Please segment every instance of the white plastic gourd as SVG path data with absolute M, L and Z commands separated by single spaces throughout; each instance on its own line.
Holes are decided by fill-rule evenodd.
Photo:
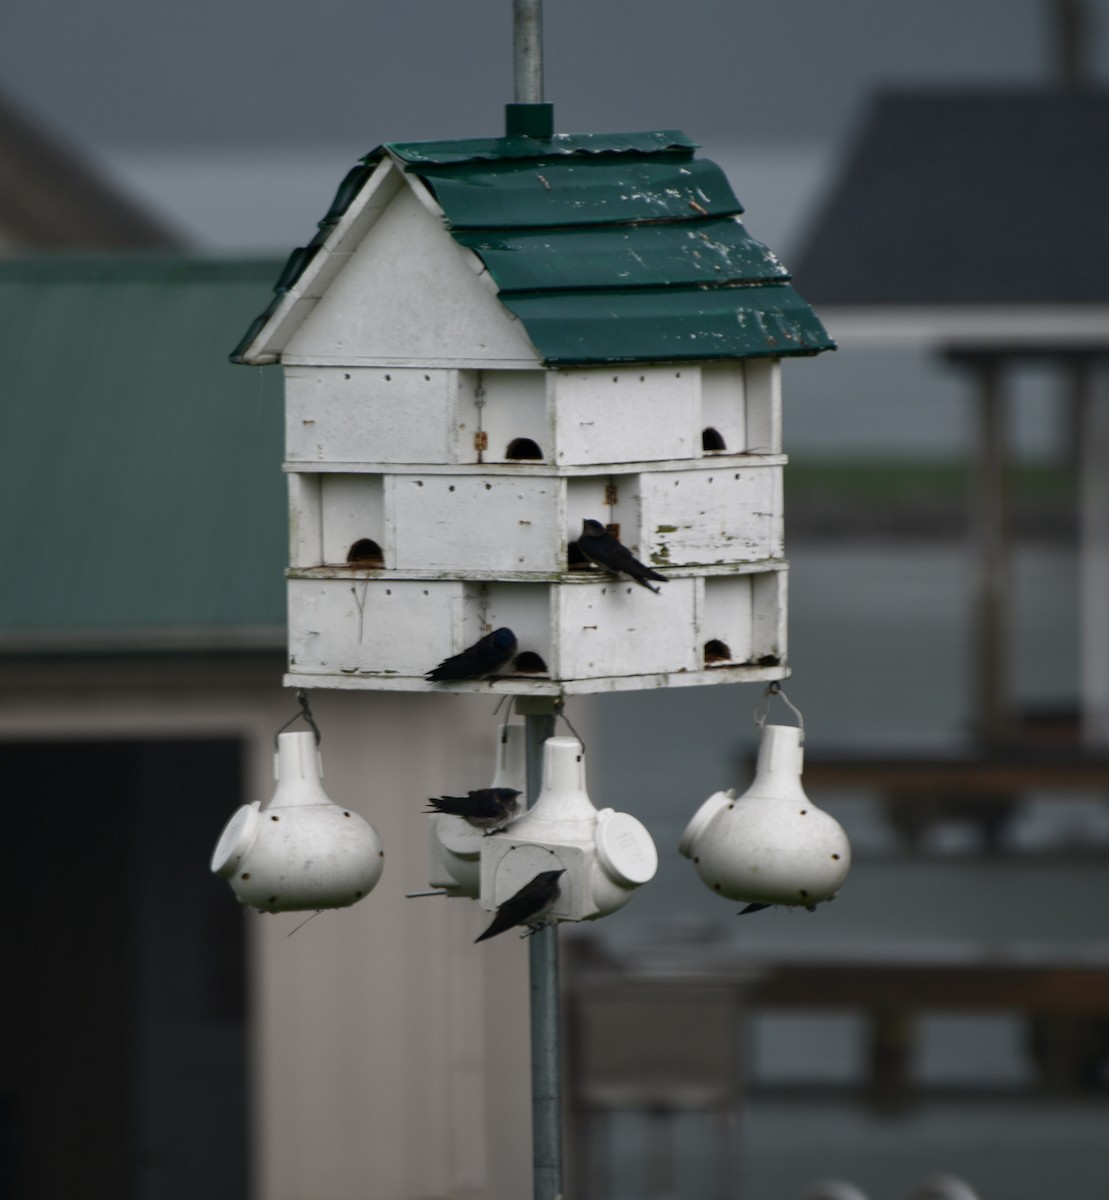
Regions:
M 629 901 L 637 889 L 656 875 L 658 853 L 647 829 L 633 815 L 595 807 L 586 792 L 583 748 L 577 737 L 553 737 L 544 742 L 544 785 L 534 806 L 515 820 L 507 833 L 486 840 L 481 848 L 481 902 L 489 911 L 496 908 L 542 871 L 564 868 L 560 898 L 552 913 L 556 918 L 575 921 L 596 919 L 614 912 Z
M 322 787 L 320 757 L 313 732 L 289 732 L 279 734 L 275 765 L 277 787 L 274 796 L 264 810 L 258 801 L 238 809 L 222 832 L 211 860 L 211 870 L 226 879 L 242 903 L 268 912 L 314 910 L 349 906 L 369 894 L 379 881 L 384 867 L 382 845 L 374 828 L 358 814 L 334 804 Z
M 847 836 L 837 821 L 807 798 L 801 784 L 802 756 L 802 729 L 791 726 L 763 724 L 755 778 L 745 793 L 737 798 L 734 791 L 718 792 L 702 804 L 686 828 L 679 845 L 680 852 L 692 861 L 700 877 L 713 892 L 731 900 L 757 904 L 813 907 L 836 896 L 850 869 L 851 851 Z

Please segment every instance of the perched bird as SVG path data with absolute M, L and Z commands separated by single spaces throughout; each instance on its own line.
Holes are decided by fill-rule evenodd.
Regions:
M 772 907 L 772 905 L 765 903 L 751 902 L 743 909 L 739 911 L 738 915 L 745 915 L 757 912 Z
M 426 673 L 425 680 L 432 682 L 473 679 L 479 679 L 494 673 L 507 664 L 517 650 L 517 640 L 513 631 L 504 626 L 495 630 L 458 654 L 448 658 Z
M 598 521 L 586 518 L 577 544 L 583 556 L 596 565 L 615 574 L 625 574 L 641 585 L 658 594 L 661 590 L 648 583 L 649 579 L 666 581 L 666 577 L 642 563 Z
M 453 815 L 461 817 L 474 828 L 485 831 L 486 836 L 503 831 L 518 812 L 520 791 L 516 789 L 497 787 L 469 791 L 466 797 L 445 796 L 429 799 L 430 808 L 426 811 Z
M 497 935 L 516 925 L 527 926 L 530 933 L 538 932 L 546 923 L 545 918 L 560 897 L 560 876 L 565 873 L 564 868 L 540 873 L 499 907 L 492 923 L 474 942 L 479 942 Z

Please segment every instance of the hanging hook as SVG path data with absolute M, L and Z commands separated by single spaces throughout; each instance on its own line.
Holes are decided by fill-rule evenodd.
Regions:
M 505 740 L 505 736 L 503 730 L 507 725 L 512 715 L 512 703 L 515 697 L 510 694 L 505 694 L 500 697 L 494 709 L 493 715 L 496 717 L 507 702 L 509 707 L 502 725 L 502 735 L 501 740 Z
M 318 747 L 321 741 L 321 733 L 311 711 L 308 699 L 308 695 L 306 689 L 296 689 L 296 697 L 301 709 L 283 725 L 279 728 L 275 734 L 274 740 L 276 749 L 280 734 L 296 721 L 303 718 L 311 728 L 315 736 L 315 741 Z
M 564 713 L 565 702 L 563 697 L 559 697 L 555 702 L 554 707 L 556 721 L 560 717 L 568 727 L 573 735 L 580 742 L 582 750 L 583 757 L 585 753 L 585 745 L 583 740 L 574 728 L 569 719 Z
M 770 702 L 775 696 L 779 697 L 796 716 L 803 740 L 804 726 L 803 716 L 798 708 L 791 703 L 777 681 L 773 681 L 768 684 L 767 690 L 759 697 L 754 707 L 753 714 L 756 725 L 761 731 L 769 715 Z

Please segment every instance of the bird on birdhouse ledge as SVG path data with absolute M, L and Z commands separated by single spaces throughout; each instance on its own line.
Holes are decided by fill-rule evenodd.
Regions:
M 512 630 L 501 626 L 458 654 L 447 658 L 426 673 L 425 679 L 430 682 L 480 679 L 495 673 L 512 659 L 517 649 L 517 639 Z
M 647 580 L 666 581 L 666 577 L 642 563 L 597 520 L 585 519 L 577 545 L 583 556 L 592 563 L 611 573 L 626 575 L 642 586 L 658 594 L 660 589 L 652 586 Z

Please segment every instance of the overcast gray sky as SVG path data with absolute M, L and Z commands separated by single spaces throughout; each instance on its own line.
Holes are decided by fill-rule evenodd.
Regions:
M 0 18 L 0 86 L 68 137 L 89 147 L 226 148 L 348 144 L 363 151 L 383 141 L 500 133 L 503 103 L 511 98 L 511 0 L 191 0 L 7 0 Z M 545 7 L 547 90 L 561 131 L 680 127 L 697 139 L 726 136 L 744 142 L 824 142 L 842 137 L 865 91 L 882 83 L 1043 82 L 1052 72 L 1046 0 L 575 0 L 547 0 Z M 1087 0 L 1096 17 L 1095 55 L 1102 78 L 1109 74 L 1109 0 Z
M 5 91 L 202 248 L 283 253 L 310 235 L 343 174 L 358 157 L 384 141 L 495 135 L 503 130 L 503 104 L 512 98 L 511 0 L 146 0 L 7 0 L 0 8 L 0 92 Z M 870 91 L 884 85 L 1037 84 L 1053 77 L 1050 0 L 548 0 L 544 3 L 547 90 L 560 131 L 681 128 L 726 170 L 745 206 L 751 231 L 787 255 L 800 237 Z M 1109 0 L 1085 0 L 1091 14 L 1090 54 L 1099 78 L 1109 78 Z

